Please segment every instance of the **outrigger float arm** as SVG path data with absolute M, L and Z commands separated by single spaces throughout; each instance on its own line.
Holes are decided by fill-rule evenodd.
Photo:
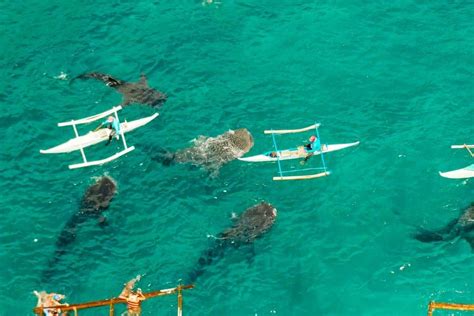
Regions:
M 65 122 L 58 123 L 59 128 L 60 127 L 73 125 L 84 124 L 90 123 L 110 115 L 122 109 L 121 105 L 114 107 L 111 109 L 102 113 L 88 117 L 81 119 L 77 120 L 73 120 Z
M 474 145 L 470 145 L 464 144 L 462 145 L 452 145 L 451 148 L 454 149 L 466 149 L 469 153 L 472 156 L 470 157 L 474 157 L 474 153 L 471 150 L 471 148 L 474 148 Z
M 461 145 L 451 145 L 451 148 L 454 149 L 472 148 L 474 148 L 474 145 L 470 145 L 465 144 Z
M 318 123 L 307 127 L 299 129 L 295 129 L 291 130 L 290 129 L 286 130 L 266 130 L 265 129 L 264 134 L 282 134 L 297 133 L 304 132 L 312 129 L 316 129 L 321 125 Z
M 281 180 L 302 180 L 313 179 L 322 177 L 330 175 L 330 173 L 329 171 L 325 171 L 320 173 L 308 175 L 294 176 L 279 176 L 273 177 L 273 180 L 277 181 Z
M 81 163 L 69 165 L 69 169 L 74 169 L 91 166 L 101 165 L 114 160 L 134 150 L 136 148 L 133 146 L 129 147 L 127 147 L 123 150 L 107 158 L 100 160 L 92 161 L 88 162 L 85 158 L 83 163 Z

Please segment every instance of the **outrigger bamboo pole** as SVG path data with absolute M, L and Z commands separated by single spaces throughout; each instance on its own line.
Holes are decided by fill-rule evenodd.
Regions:
M 177 316 L 182 316 L 182 309 L 183 305 L 182 292 L 181 286 L 178 286 L 178 296 L 177 294 L 178 300 L 178 307 Z
M 328 171 L 326 171 L 321 173 L 310 175 L 292 176 L 281 176 L 273 177 L 273 180 L 277 181 L 292 180 L 301 180 L 312 179 L 327 176 L 331 173 Z
M 451 148 L 454 149 L 466 149 L 469 153 L 472 156 L 470 157 L 474 157 L 474 155 L 472 151 L 471 152 L 471 148 L 474 148 L 474 145 L 470 145 L 465 144 L 461 145 L 451 145 Z
M 471 156 L 472 157 L 474 157 L 474 155 L 470 148 L 472 148 L 467 145 L 464 145 L 466 149 L 469 153 Z
M 435 309 L 453 310 L 468 311 L 474 311 L 474 304 L 465 304 L 449 303 L 431 302 L 429 303 L 428 312 L 428 316 L 432 316 Z
M 454 149 L 459 149 L 470 148 L 474 148 L 474 145 L 462 144 L 464 145 L 451 145 L 451 148 Z
M 121 110 L 122 109 L 121 105 L 114 107 L 111 109 L 102 113 L 88 117 L 81 119 L 77 120 L 73 120 L 65 122 L 58 123 L 58 126 L 61 127 L 73 125 L 84 124 L 90 123 L 112 114 L 117 111 Z
M 62 312 L 67 311 L 85 309 L 110 305 L 110 315 L 113 316 L 114 308 L 114 304 L 126 303 L 126 300 L 118 298 L 109 299 L 89 302 L 77 304 L 65 305 L 61 305 L 46 307 L 35 307 L 33 310 L 34 313 L 41 316 L 44 315 L 44 309 L 61 309 Z M 149 298 L 173 294 L 178 293 L 179 294 L 181 290 L 194 288 L 194 285 L 186 285 L 173 288 L 144 293 L 145 298 Z M 182 297 L 181 300 L 182 303 Z
M 124 135 L 123 129 L 120 128 L 120 122 L 119 120 L 117 111 L 115 111 L 114 114 L 115 114 L 115 118 L 117 121 L 119 125 L 120 133 L 120 135 L 122 139 L 125 150 L 126 149 L 128 148 L 127 145 Z
M 87 161 L 84 150 L 83 148 L 80 148 L 80 150 L 83 160 L 84 163 L 87 163 Z M 80 137 L 79 136 L 77 129 L 75 124 L 72 124 L 73 128 L 76 138 Z
M 295 129 L 289 130 L 291 129 L 285 130 L 266 130 L 265 129 L 264 134 L 283 134 L 294 133 L 298 133 L 310 130 L 316 128 L 317 128 L 320 126 L 319 122 L 318 124 L 314 124 L 310 126 L 303 128 L 299 129 Z

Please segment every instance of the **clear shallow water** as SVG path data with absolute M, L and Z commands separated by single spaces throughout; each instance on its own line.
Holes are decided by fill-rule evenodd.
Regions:
M 0 4 L 1 125 L 0 204 L 3 214 L 0 220 L 0 315 L 30 315 L 35 302 L 33 289 L 64 292 L 72 303 L 117 296 L 123 283 L 138 273 L 147 273 L 140 286 L 148 290 L 174 286 L 209 244 L 207 234 L 216 234 L 230 225 L 231 212 L 239 213 L 261 200 L 269 201 L 278 209 L 278 219 L 271 231 L 255 243 L 255 259 L 249 263 L 241 252 L 231 252 L 199 279 L 196 289 L 184 293 L 186 315 L 424 315 L 428 300 L 473 302 L 474 280 L 472 273 L 474 255 L 465 240 L 425 245 L 411 238 L 417 226 L 437 228 L 459 215 L 460 209 L 474 201 L 471 181 L 449 181 L 438 176 L 437 171 L 459 168 L 471 162 L 466 152 L 449 150 L 450 144 L 470 142 L 474 92 L 473 4 L 467 1 L 418 3 L 411 1 L 360 3 L 293 1 L 224 1 L 220 6 L 202 6 L 199 1 L 163 2 L 137 1 L 133 3 L 26 1 Z M 276 165 L 252 165 L 234 161 L 223 167 L 218 178 L 210 180 L 204 171 L 185 165 L 161 166 L 149 158 L 157 148 L 179 149 L 198 135 L 217 135 L 231 128 L 247 127 L 255 137 L 254 154 L 269 149 L 272 139 L 260 133 L 265 129 L 303 127 L 316 120 L 322 122 L 321 136 L 326 143 L 361 141 L 361 146 L 326 156 L 332 175 L 320 180 L 282 183 L 271 182 Z M 57 128 L 55 123 L 100 112 L 121 101 L 120 95 L 95 81 L 69 82 L 53 78 L 63 72 L 72 77 L 91 70 L 105 72 L 127 81 L 138 81 L 140 72 L 147 73 L 150 85 L 170 95 L 157 120 L 126 138 L 138 148 L 129 156 L 101 167 L 68 171 L 67 165 L 80 160 L 80 155 L 42 156 L 37 151 L 68 139 L 73 131 Z M 65 222 L 78 208 L 81 197 L 94 178 L 106 173 L 115 179 L 120 187 L 107 214 L 110 224 L 104 231 L 90 221 L 81 226 L 77 241 L 57 266 L 56 279 L 41 283 L 42 274 L 55 250 L 54 243 Z M 175 297 L 146 301 L 144 315 L 175 315 Z M 129 120 L 151 114 L 154 110 L 138 105 L 126 108 L 121 115 Z M 302 134 L 292 139 L 299 143 L 307 136 Z

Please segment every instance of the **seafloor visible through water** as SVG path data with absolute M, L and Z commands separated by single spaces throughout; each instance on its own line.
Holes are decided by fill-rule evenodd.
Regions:
M 0 258 L 0 315 L 31 315 L 36 302 L 33 289 L 66 293 L 69 304 L 118 296 L 123 283 L 137 274 L 145 274 L 139 286 L 146 292 L 175 286 L 190 271 L 213 237 L 232 224 L 231 216 L 263 200 L 275 205 L 279 214 L 271 230 L 254 242 L 253 249 L 230 251 L 198 278 L 195 289 L 184 292 L 184 315 L 425 315 L 429 300 L 474 303 L 474 254 L 467 240 L 460 238 L 425 244 L 413 238 L 419 227 L 438 229 L 459 216 L 461 210 L 474 201 L 473 181 L 443 179 L 437 172 L 465 167 L 473 162 L 467 151 L 450 149 L 450 145 L 473 142 L 472 127 L 474 92 L 474 5 L 472 1 L 222 1 L 206 5 L 198 1 L 22 1 L 0 2 Z M 157 151 L 185 148 L 199 135 L 217 136 L 230 129 L 248 128 L 256 142 L 249 154 L 257 154 L 272 149 L 271 137 L 261 132 L 266 129 L 301 128 L 317 121 L 323 123 L 320 132 L 323 143 L 361 142 L 360 146 L 325 155 L 331 176 L 315 180 L 272 182 L 278 167 L 274 164 L 251 164 L 235 160 L 223 166 L 216 178 L 199 168 L 183 164 L 164 166 L 152 159 Z M 151 86 L 169 95 L 156 120 L 128 135 L 127 141 L 137 149 L 126 156 L 102 166 L 68 171 L 67 165 L 82 161 L 79 153 L 43 156 L 38 151 L 63 142 L 74 136 L 71 128 L 59 128 L 56 123 L 100 113 L 121 102 L 121 95 L 96 80 L 72 81 L 77 75 L 96 70 L 135 83 L 144 72 Z M 80 225 L 76 239 L 55 266 L 51 279 L 41 279 L 55 251 L 55 242 L 68 219 L 78 210 L 81 198 L 94 179 L 106 173 L 117 181 L 118 191 L 106 213 L 108 225 L 100 228 L 93 219 Z M 142 315 L 176 315 L 176 298 L 172 296 L 145 301 Z M 145 105 L 132 105 L 121 111 L 121 117 L 131 120 L 151 115 L 155 110 Z M 96 160 L 115 152 L 121 143 L 115 141 L 109 146 L 98 145 L 85 151 Z M 305 133 L 280 137 L 283 146 L 301 145 L 311 134 Z M 79 315 L 105 315 L 108 311 L 97 309 Z M 312 158 L 307 165 L 317 166 L 321 161 Z

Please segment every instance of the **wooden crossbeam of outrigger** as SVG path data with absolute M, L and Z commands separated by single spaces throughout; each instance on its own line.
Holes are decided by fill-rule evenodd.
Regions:
M 265 129 L 264 134 L 283 134 L 294 133 L 298 133 L 314 129 L 316 129 L 321 125 L 319 123 L 303 128 L 299 129 L 275 130 L 266 130 Z
M 433 302 L 433 301 L 429 303 L 428 310 L 428 316 L 432 316 L 435 309 L 451 310 L 466 311 L 474 311 L 474 304 L 465 304 L 449 303 Z
M 321 177 L 327 176 L 331 173 L 329 171 L 325 171 L 317 174 L 306 175 L 296 176 L 277 176 L 273 177 L 273 180 L 277 181 L 286 180 L 302 180 L 313 179 Z
M 98 307 L 105 306 L 109 306 L 109 316 L 114 316 L 114 308 L 116 304 L 125 304 L 126 300 L 119 298 L 112 298 L 110 299 L 102 300 L 83 303 L 77 304 L 63 305 L 59 305 L 48 307 L 35 307 L 33 311 L 36 315 L 43 316 L 45 309 L 59 309 L 63 312 L 68 311 L 74 311 L 75 315 L 76 316 L 78 310 Z M 149 298 L 173 294 L 177 293 L 178 303 L 178 308 L 177 315 L 182 316 L 183 303 L 182 294 L 182 290 L 190 289 L 194 288 L 194 285 L 180 285 L 174 288 L 160 290 L 147 293 L 144 293 L 144 295 L 147 299 Z
M 471 150 L 471 148 L 474 148 L 474 145 L 470 145 L 464 144 L 462 145 L 452 145 L 451 148 L 454 149 L 466 149 L 469 153 L 472 156 L 470 157 L 474 157 L 474 153 Z
M 110 115 L 115 113 L 115 114 L 123 108 L 120 104 L 119 106 L 115 106 L 111 109 L 101 113 L 81 119 L 76 120 L 72 120 L 58 123 L 59 127 L 79 125 L 80 124 L 87 124 L 93 122 Z

